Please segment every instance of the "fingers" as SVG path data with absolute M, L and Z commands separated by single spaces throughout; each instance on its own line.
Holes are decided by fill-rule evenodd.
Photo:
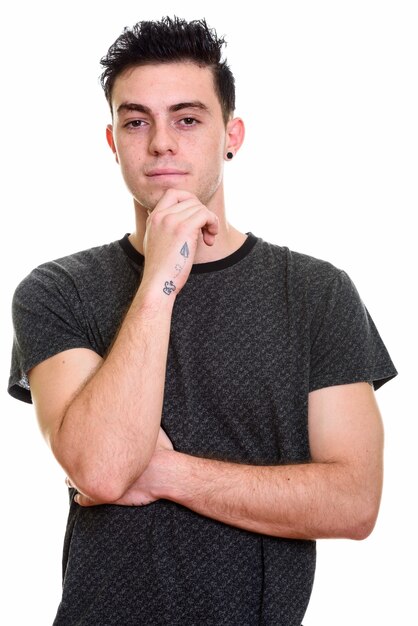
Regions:
M 202 232 L 204 242 L 208 245 L 213 245 L 219 229 L 219 220 L 215 213 L 211 211 L 198 200 L 198 198 L 189 192 L 176 189 L 169 189 L 161 199 L 152 213 L 148 217 L 147 223 L 161 224 L 165 221 L 170 229 L 174 229 L 178 226 L 184 225 L 189 230 L 197 230 Z
M 110 504 L 120 506 L 145 506 L 152 503 L 156 501 L 156 499 L 151 497 L 147 494 L 137 493 L 131 491 L 133 490 L 128 490 L 128 492 L 118 500 L 114 502 L 109 503 L 97 502 L 89 498 L 83 494 L 79 493 L 75 494 L 74 500 L 78 505 L 85 508 L 89 507 L 96 506 L 103 504 Z
M 218 218 L 216 218 L 216 222 L 212 223 L 206 223 L 205 227 L 202 228 L 203 239 L 206 245 L 210 246 L 214 245 L 217 233 L 218 235 L 219 223 Z
M 74 496 L 74 501 L 81 506 L 85 507 L 94 506 L 95 506 L 101 503 L 95 501 L 90 498 L 79 492 Z M 65 477 L 65 484 L 66 484 L 68 488 L 77 489 L 73 483 L 71 481 L 69 477 Z
M 74 498 L 74 501 L 79 505 L 83 507 L 87 507 L 94 506 L 98 505 L 99 503 L 94 501 L 83 494 L 79 493 L 77 493 Z
M 160 427 L 160 428 L 156 445 L 156 449 L 164 449 L 173 450 L 173 446 L 171 441 L 165 431 Z
M 155 209 L 149 216 L 147 222 L 152 223 L 159 223 L 163 221 L 167 218 L 171 219 L 173 223 L 180 222 L 187 219 L 191 215 L 200 210 L 204 216 L 206 216 L 208 223 L 217 224 L 218 220 L 216 214 L 205 207 L 195 196 L 192 196 L 168 206 L 162 205 Z
M 160 199 L 155 208 L 153 212 L 163 209 L 169 208 L 176 204 L 189 199 L 193 199 L 197 200 L 196 196 L 190 192 L 182 190 L 171 188 L 166 191 Z

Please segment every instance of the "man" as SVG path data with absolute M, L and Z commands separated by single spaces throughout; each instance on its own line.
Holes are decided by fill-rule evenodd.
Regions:
M 39 266 L 19 285 L 14 298 L 15 338 L 9 392 L 23 400 L 33 400 L 43 433 L 68 476 L 70 509 L 64 548 L 64 586 L 55 624 L 234 625 L 300 626 L 311 594 L 315 565 L 315 539 L 325 537 L 365 538 L 374 529 L 382 486 L 382 426 L 373 391 L 397 373 L 371 319 L 347 275 L 326 262 L 298 254 L 237 231 L 226 220 L 223 190 L 223 163 L 236 156 L 244 137 L 243 120 L 234 117 L 234 79 L 221 54 L 223 42 L 204 22 L 165 18 L 159 22 L 141 22 L 118 38 L 104 59 L 102 81 L 113 117 L 106 136 L 134 200 L 136 230 L 124 239 Z

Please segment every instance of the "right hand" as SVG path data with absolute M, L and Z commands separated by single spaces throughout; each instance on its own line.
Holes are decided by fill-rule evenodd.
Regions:
M 147 220 L 144 241 L 144 250 L 145 262 L 142 286 L 149 285 L 167 295 L 175 297 L 187 281 L 192 267 L 199 239 L 203 236 L 203 242 L 209 246 L 213 245 L 218 231 L 218 217 L 200 202 L 191 192 L 174 189 L 168 189 L 159 201 Z

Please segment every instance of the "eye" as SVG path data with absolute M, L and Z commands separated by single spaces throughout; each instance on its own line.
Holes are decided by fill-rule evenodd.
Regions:
M 193 126 L 199 123 L 195 118 L 191 117 L 186 117 L 181 120 L 180 121 L 181 124 L 185 126 Z
M 125 127 L 130 128 L 139 128 L 146 124 L 145 123 L 143 120 L 131 120 L 125 124 Z

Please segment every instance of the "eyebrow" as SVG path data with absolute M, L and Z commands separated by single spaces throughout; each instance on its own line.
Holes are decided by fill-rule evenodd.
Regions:
M 207 106 L 200 101 L 190 101 L 188 102 L 181 102 L 170 106 L 168 109 L 169 112 L 175 112 L 179 111 L 183 109 L 197 109 L 205 111 L 209 110 Z M 134 111 L 147 114 L 151 114 L 152 112 L 150 108 L 146 106 L 139 103 L 122 103 L 117 109 L 118 114 L 124 111 Z

